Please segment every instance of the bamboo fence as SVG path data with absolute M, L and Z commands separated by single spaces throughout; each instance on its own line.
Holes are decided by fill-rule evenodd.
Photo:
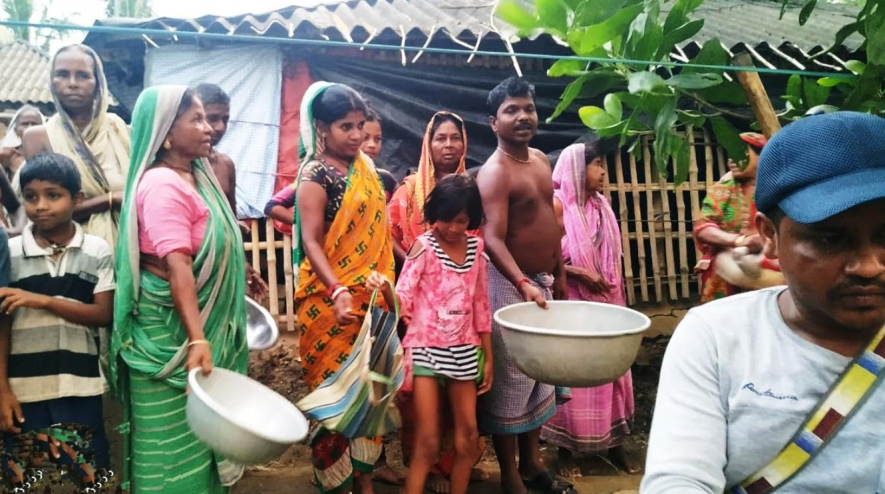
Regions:
M 690 138 L 690 167 L 687 181 L 677 187 L 655 169 L 652 151 L 653 138 L 641 139 L 639 157 L 622 150 L 607 157 L 608 168 L 606 193 L 619 220 L 622 238 L 625 282 L 629 306 L 641 303 L 687 300 L 699 292 L 699 279 L 693 270 L 699 255 L 691 234 L 693 221 L 698 217 L 705 191 L 727 172 L 724 150 L 712 140 L 707 130 L 694 132 Z M 295 331 L 294 296 L 291 236 L 277 233 L 271 221 L 251 220 L 251 233 L 246 240 L 245 249 L 253 266 L 262 273 L 269 286 L 269 309 L 280 325 L 290 331 Z M 671 162 L 668 174 L 673 175 Z
M 639 157 L 624 150 L 608 156 L 607 186 L 605 192 L 620 222 L 624 260 L 624 275 L 628 304 L 635 305 L 639 303 L 687 300 L 699 292 L 699 279 L 693 269 L 700 256 L 692 237 L 692 223 L 699 215 L 702 201 L 707 189 L 727 172 L 727 163 L 723 149 L 714 142 L 707 130 L 695 131 L 690 137 L 690 165 L 688 179 L 677 187 L 655 168 L 652 152 L 653 138 L 645 137 L 639 142 Z M 668 175 L 672 176 L 673 162 L 668 165 Z

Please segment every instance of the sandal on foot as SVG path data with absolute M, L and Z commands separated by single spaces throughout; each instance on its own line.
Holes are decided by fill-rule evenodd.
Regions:
M 556 480 L 550 472 L 541 472 L 531 479 L 524 481 L 526 487 L 530 489 L 541 491 L 548 494 L 578 494 L 572 483 Z

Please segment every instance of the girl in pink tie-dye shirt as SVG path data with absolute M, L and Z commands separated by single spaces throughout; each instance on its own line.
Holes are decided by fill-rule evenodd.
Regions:
M 489 390 L 492 384 L 491 319 L 487 290 L 487 260 L 482 239 L 466 232 L 480 227 L 483 217 L 481 198 L 475 181 L 468 176 L 452 175 L 438 182 L 424 206 L 424 218 L 433 229 L 417 238 L 409 253 L 396 287 L 403 319 L 409 325 L 403 344 L 407 351 L 417 417 L 415 449 L 406 481 L 405 494 L 423 493 L 426 478 L 439 453 L 440 435 L 439 393 L 447 394 L 454 418 L 456 454 L 451 476 L 451 494 L 466 494 L 478 443 L 476 408 L 477 396 Z M 368 283 L 370 288 L 383 288 L 381 277 L 374 273 Z M 392 300 L 393 296 L 388 286 L 385 296 Z

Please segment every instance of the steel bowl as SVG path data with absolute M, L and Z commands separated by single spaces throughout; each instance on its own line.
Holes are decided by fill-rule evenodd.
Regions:
M 247 317 L 247 342 L 250 350 L 265 350 L 273 346 L 277 341 L 279 337 L 279 331 L 276 322 L 270 313 L 262 306 L 252 299 L 247 297 L 246 299 Z
M 542 309 L 533 302 L 515 304 L 496 311 L 493 318 L 500 325 L 507 352 L 518 368 L 528 376 L 540 382 L 567 387 L 592 387 L 612 382 L 623 376 L 635 361 L 642 339 L 642 334 L 650 325 L 650 319 L 638 311 L 614 305 L 579 301 L 549 301 L 547 309 Z
M 221 368 L 216 368 L 208 375 L 203 375 L 200 369 L 192 369 L 188 376 L 189 392 L 187 399 L 186 414 L 189 426 L 196 436 L 211 449 L 238 463 L 249 465 L 266 463 L 280 457 L 290 446 L 303 440 L 308 434 L 308 421 L 291 402 L 264 385 L 244 375 Z

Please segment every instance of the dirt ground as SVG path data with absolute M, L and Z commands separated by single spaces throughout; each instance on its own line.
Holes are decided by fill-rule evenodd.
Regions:
M 639 357 L 633 367 L 634 392 L 636 409 L 633 434 L 626 443 L 627 450 L 644 464 L 645 453 L 662 357 L 670 337 L 658 336 L 644 341 Z M 310 484 L 311 473 L 309 449 L 304 445 L 296 445 L 278 460 L 267 465 L 250 468 L 234 489 L 232 494 L 251 494 L 256 493 L 273 494 L 318 492 Z M 307 393 L 301 379 L 301 366 L 296 354 L 294 335 L 285 335 L 277 346 L 265 352 L 253 352 L 248 374 L 294 402 Z M 637 491 L 641 475 L 629 475 L 620 471 L 603 456 L 594 455 L 578 459 L 584 476 L 574 482 L 580 494 L 624 494 Z M 498 494 L 500 476 L 493 450 L 490 446 L 480 466 L 491 474 L 490 480 L 470 487 L 473 494 Z M 397 434 L 392 434 L 386 439 L 388 462 L 396 469 L 404 469 Z M 376 494 L 397 494 L 401 488 L 376 484 Z M 545 445 L 543 449 L 549 464 L 553 464 L 557 448 Z

